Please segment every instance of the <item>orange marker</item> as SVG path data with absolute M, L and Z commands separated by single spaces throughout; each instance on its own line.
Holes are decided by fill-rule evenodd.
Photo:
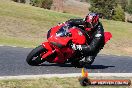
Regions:
M 82 77 L 88 77 L 88 71 L 85 72 L 84 68 L 82 68 Z

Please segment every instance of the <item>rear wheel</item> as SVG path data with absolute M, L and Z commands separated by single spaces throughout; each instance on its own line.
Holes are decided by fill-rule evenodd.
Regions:
M 42 58 L 41 60 L 41 54 L 47 51 L 46 50 L 42 45 L 41 45 L 37 47 L 31 51 L 27 57 L 26 61 L 27 61 L 28 64 L 32 66 L 36 66 L 44 62 Z
M 74 67 L 81 68 L 84 66 L 81 64 L 80 64 L 79 60 L 77 61 L 72 61 L 71 63 Z

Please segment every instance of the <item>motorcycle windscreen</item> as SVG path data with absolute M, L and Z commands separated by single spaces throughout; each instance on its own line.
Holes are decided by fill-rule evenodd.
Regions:
M 69 25 L 64 25 L 66 26 L 62 26 L 56 33 L 56 36 L 59 37 L 67 37 L 67 36 L 69 32 L 68 31 L 70 27 Z
M 56 35 L 54 35 L 48 39 L 52 44 L 60 46 L 61 44 L 61 46 L 65 46 L 71 38 L 69 35 L 68 29 L 69 31 L 69 26 L 63 26 L 54 34 Z

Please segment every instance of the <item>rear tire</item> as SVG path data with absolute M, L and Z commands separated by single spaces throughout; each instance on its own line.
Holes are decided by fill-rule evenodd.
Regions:
M 79 60 L 74 60 L 76 61 L 72 61 L 71 63 L 74 67 L 78 68 L 82 68 L 83 66 L 84 65 L 80 64 Z
M 32 66 L 38 66 L 40 64 L 44 62 L 45 61 L 41 60 L 41 58 L 40 54 L 46 51 L 46 49 L 41 45 L 37 47 L 30 52 L 27 57 L 26 60 L 27 63 Z

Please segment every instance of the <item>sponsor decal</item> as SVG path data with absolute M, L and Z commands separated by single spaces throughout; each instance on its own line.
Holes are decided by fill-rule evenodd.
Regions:
M 87 86 L 94 85 L 98 86 L 96 85 L 105 85 L 110 86 L 114 85 L 119 86 L 130 86 L 131 85 L 131 81 L 128 79 L 92 79 L 88 78 L 88 71 L 85 72 L 84 68 L 82 68 L 82 77 L 79 78 L 79 81 L 82 86 Z
M 83 35 L 81 31 L 78 31 L 78 33 L 81 37 Z

